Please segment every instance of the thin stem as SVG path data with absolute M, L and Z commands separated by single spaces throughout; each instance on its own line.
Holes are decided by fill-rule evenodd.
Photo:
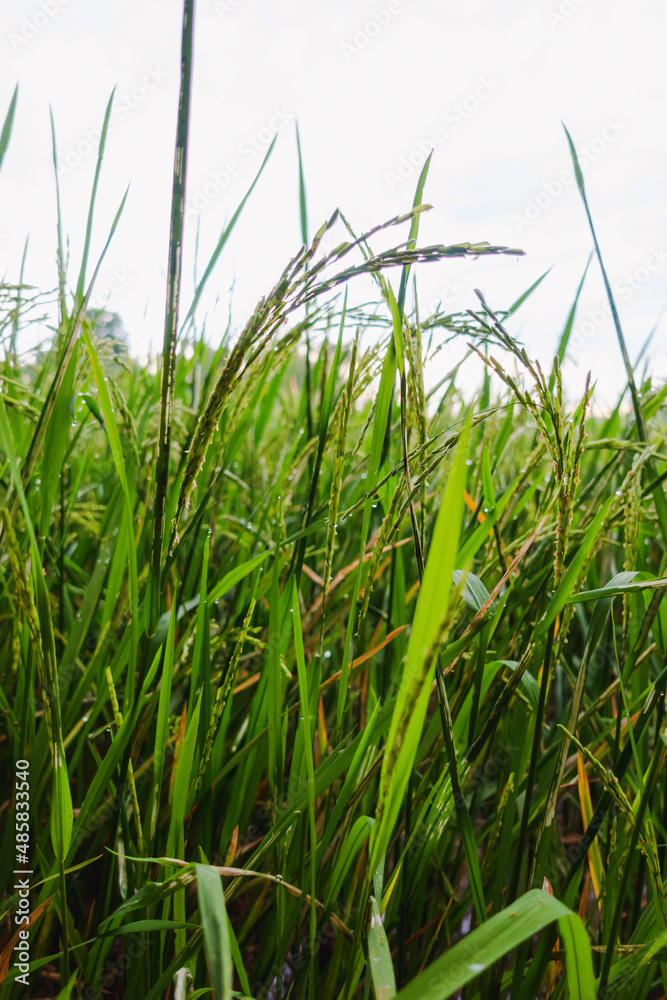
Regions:
M 193 60 L 192 51 L 194 12 L 194 0 L 185 0 L 182 35 L 181 76 L 173 181 L 164 332 L 161 381 L 161 402 L 157 460 L 155 480 L 155 499 L 150 573 L 148 634 L 153 635 L 157 626 L 160 604 L 162 551 L 165 528 L 166 500 L 168 487 L 175 363 L 182 264 L 182 245 L 187 157 Z

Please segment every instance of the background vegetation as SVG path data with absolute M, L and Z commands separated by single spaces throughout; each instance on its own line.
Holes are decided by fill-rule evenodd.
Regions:
M 661 997 L 666 984 L 664 755 L 665 659 L 665 390 L 635 375 L 608 287 L 628 387 L 605 420 L 590 416 L 591 383 L 563 387 L 561 371 L 581 287 L 564 317 L 555 359 L 532 360 L 504 325 L 531 292 L 498 314 L 481 297 L 469 314 L 422 316 L 410 269 L 420 262 L 446 268 L 446 257 L 521 251 L 484 245 L 418 247 L 427 162 L 410 212 L 358 237 L 338 212 L 310 237 L 303 174 L 299 175 L 303 245 L 240 332 L 204 337 L 196 306 L 246 200 L 223 233 L 187 312 L 178 306 L 192 55 L 192 7 L 186 1 L 164 347 L 157 371 L 130 358 L 108 315 L 87 308 L 99 263 L 88 259 L 110 102 L 103 131 L 81 266 L 75 282 L 69 275 L 59 219 L 57 327 L 40 350 L 21 351 L 21 330 L 49 311 L 49 299 L 21 282 L 2 286 L 0 641 L 3 799 L 1 997 L 15 995 L 15 761 L 30 761 L 31 996 L 124 997 L 392 997 Z M 429 371 L 454 338 L 464 338 L 481 385 L 473 402 L 457 390 L 458 364 L 430 390 Z M 348 309 L 346 284 L 362 273 L 375 277 L 378 304 Z M 350 235 L 342 245 L 323 251 L 341 220 Z M 0 163 L 10 139 L 15 99 L 0 139 Z M 381 233 L 398 233 L 391 250 L 373 251 Z M 572 149 L 585 214 L 585 191 Z

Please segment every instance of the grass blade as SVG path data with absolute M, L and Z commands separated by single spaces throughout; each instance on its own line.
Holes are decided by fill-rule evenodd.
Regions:
M 427 995 L 444 999 L 451 996 L 517 946 L 553 922 L 558 920 L 560 932 L 569 947 L 567 960 L 574 968 L 568 978 L 571 994 L 583 1000 L 594 1000 L 595 993 L 590 944 L 580 919 L 559 901 L 542 890 L 532 890 L 518 899 L 510 906 L 464 937 L 397 994 L 398 1000 L 417 1000 Z M 573 926 L 578 926 L 580 931 L 572 932 Z M 574 983 L 576 992 L 571 992 Z
M 392 828 L 396 822 L 413 764 L 425 716 L 435 669 L 434 646 L 436 651 L 447 623 L 447 605 L 458 548 L 462 520 L 469 419 L 459 440 L 435 527 L 406 656 L 406 661 L 385 749 L 375 824 L 372 831 L 370 867 L 373 872 L 386 852 Z
M 232 992 L 233 967 L 224 896 L 220 875 L 213 868 L 198 863 L 195 867 L 197 875 L 197 896 L 204 935 L 207 963 L 215 1000 L 231 1000 Z
M 0 167 L 1 167 L 11 136 L 18 96 L 18 83 L 13 93 L 0 136 Z

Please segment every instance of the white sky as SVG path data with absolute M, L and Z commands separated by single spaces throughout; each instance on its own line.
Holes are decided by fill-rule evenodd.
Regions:
M 239 326 L 300 245 L 295 121 L 298 117 L 306 175 L 310 232 L 339 206 L 358 232 L 410 208 L 418 172 L 419 148 L 436 147 L 425 196 L 435 209 L 421 218 L 420 243 L 488 242 L 524 248 L 527 257 L 423 265 L 418 274 L 422 303 L 444 297 L 453 312 L 476 306 L 472 288 L 481 287 L 492 307 L 504 309 L 551 265 L 553 270 L 513 325 L 533 355 L 549 364 L 592 245 L 575 183 L 558 180 L 571 165 L 561 119 L 585 158 L 589 201 L 633 358 L 660 316 L 667 290 L 667 203 L 664 96 L 667 91 L 667 11 L 659 0 L 522 0 L 446 2 L 435 0 L 300 0 L 279 4 L 263 0 L 197 0 L 193 110 L 187 202 L 194 208 L 187 231 L 183 315 L 191 298 L 196 220 L 199 215 L 199 272 L 256 172 L 272 127 L 280 130 L 276 149 L 211 280 L 207 310 L 219 294 L 221 303 L 206 325 L 212 339 L 224 327 L 230 283 L 234 282 L 234 323 Z M 173 0 L 5 0 L 0 11 L 0 121 L 19 82 L 19 101 L 12 140 L 0 176 L 0 278 L 16 282 L 25 238 L 30 235 L 26 279 L 44 288 L 55 286 L 55 191 L 50 143 L 49 104 L 53 107 L 60 160 L 63 221 L 71 249 L 70 281 L 76 282 L 96 155 L 92 145 L 113 86 L 118 86 L 99 194 L 93 256 L 100 252 L 125 187 L 130 184 L 128 203 L 99 278 L 97 303 L 120 313 L 137 353 L 161 344 L 180 53 L 181 5 Z M 598 403 L 612 402 L 625 375 L 596 265 L 587 279 L 568 369 L 570 391 L 579 396 L 588 367 L 598 381 Z M 667 376 L 665 322 L 661 321 L 650 350 L 654 374 Z M 231 161 L 237 174 L 225 176 Z

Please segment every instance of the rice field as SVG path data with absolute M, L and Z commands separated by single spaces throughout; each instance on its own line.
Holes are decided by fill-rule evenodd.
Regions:
M 417 273 L 425 265 L 446 269 L 448 258 L 521 254 L 520 246 L 420 244 L 419 225 L 428 204 L 428 160 L 408 208 L 363 234 L 337 211 L 314 231 L 309 227 L 305 168 L 299 152 L 301 243 L 251 315 L 205 336 L 197 305 L 224 262 L 224 249 L 256 183 L 270 183 L 272 145 L 202 274 L 193 301 L 181 302 L 180 283 L 192 63 L 192 0 L 185 3 L 163 350 L 155 365 L 133 358 L 113 316 L 89 306 L 101 262 L 89 256 L 111 101 L 102 133 L 82 259 L 73 271 L 59 210 L 56 290 L 35 290 L 26 278 L 0 286 L 0 668 L 2 792 L 0 998 L 246 998 L 535 1000 L 539 998 L 658 1000 L 667 990 L 665 720 L 667 631 L 665 398 L 667 390 L 630 359 L 569 134 L 582 211 L 609 300 L 627 386 L 608 416 L 594 416 L 595 371 L 566 386 L 562 369 L 585 275 L 562 312 L 562 336 L 551 352 L 534 359 L 507 329 L 537 283 L 514 303 L 488 303 L 480 292 L 464 314 L 420 310 Z M 0 167 L 21 107 L 15 94 L 0 135 Z M 355 279 L 372 278 L 377 301 L 353 305 Z M 477 370 L 479 390 L 471 399 L 457 382 L 463 364 Z M 40 347 L 23 350 L 22 337 L 41 329 Z M 465 345 L 465 360 L 446 365 L 452 345 Z

